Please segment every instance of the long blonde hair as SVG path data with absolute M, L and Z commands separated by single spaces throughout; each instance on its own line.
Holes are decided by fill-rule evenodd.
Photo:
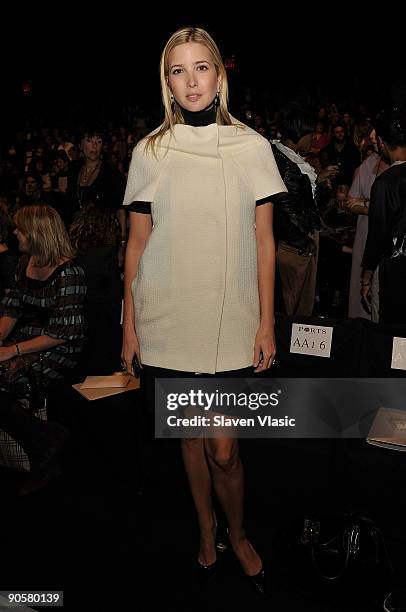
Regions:
M 56 266 L 63 262 L 74 258 L 75 252 L 70 242 L 64 223 L 56 210 L 48 205 L 40 204 L 24 206 L 16 212 L 13 219 L 16 228 L 23 233 L 27 240 L 28 253 L 33 257 L 36 267 Z
M 165 133 L 169 130 L 172 134 L 175 124 L 185 122 L 177 103 L 172 110 L 171 98 L 171 94 L 167 79 L 169 75 L 169 55 L 175 47 L 189 42 L 193 42 L 203 44 L 209 51 L 218 76 L 220 77 L 219 94 L 219 102 L 216 119 L 218 124 L 223 125 L 232 125 L 232 120 L 228 110 L 228 83 L 226 70 L 219 50 L 216 44 L 212 38 L 204 29 L 191 27 L 186 27 L 176 31 L 169 39 L 161 55 L 160 68 L 161 94 L 165 112 L 165 118 L 160 128 L 146 139 L 146 152 L 150 147 L 154 154 L 156 154 L 156 150 Z

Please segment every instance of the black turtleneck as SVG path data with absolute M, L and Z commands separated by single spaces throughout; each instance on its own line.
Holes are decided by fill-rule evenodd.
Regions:
M 217 113 L 215 104 L 212 102 L 209 106 L 204 109 L 200 111 L 190 111 L 184 108 L 179 105 L 185 124 L 195 127 L 200 127 L 207 126 L 211 124 L 216 123 L 216 117 Z

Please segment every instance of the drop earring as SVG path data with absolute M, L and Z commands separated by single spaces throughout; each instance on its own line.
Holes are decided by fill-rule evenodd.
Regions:
M 170 97 L 171 99 L 171 109 L 173 114 L 175 114 L 175 100 L 173 95 L 172 92 Z
M 214 104 L 214 105 L 216 112 L 218 108 L 220 103 L 220 97 L 219 99 L 220 90 L 218 89 L 215 97 Z

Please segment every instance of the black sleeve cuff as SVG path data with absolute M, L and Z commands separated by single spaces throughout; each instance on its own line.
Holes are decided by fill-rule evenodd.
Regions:
M 268 196 L 266 197 L 256 201 L 256 206 L 260 206 L 264 204 L 266 204 L 272 202 L 272 196 Z
M 135 201 L 136 202 L 132 202 L 128 207 L 129 212 L 135 212 L 145 214 L 151 214 L 151 202 Z

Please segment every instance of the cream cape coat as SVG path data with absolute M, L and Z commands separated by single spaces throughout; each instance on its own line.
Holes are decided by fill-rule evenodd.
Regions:
M 221 126 L 214 123 L 203 127 L 176 124 L 172 137 L 168 132 L 161 142 L 157 160 L 151 152 L 145 153 L 145 139 L 134 148 L 123 205 L 138 201 L 152 202 L 153 229 L 140 261 L 138 271 L 132 285 L 136 331 L 140 344 L 142 362 L 147 365 L 185 371 L 210 373 L 239 369 L 252 365 L 255 336 L 260 322 L 255 225 L 256 200 L 287 190 L 279 174 L 269 142 L 249 127 Z

